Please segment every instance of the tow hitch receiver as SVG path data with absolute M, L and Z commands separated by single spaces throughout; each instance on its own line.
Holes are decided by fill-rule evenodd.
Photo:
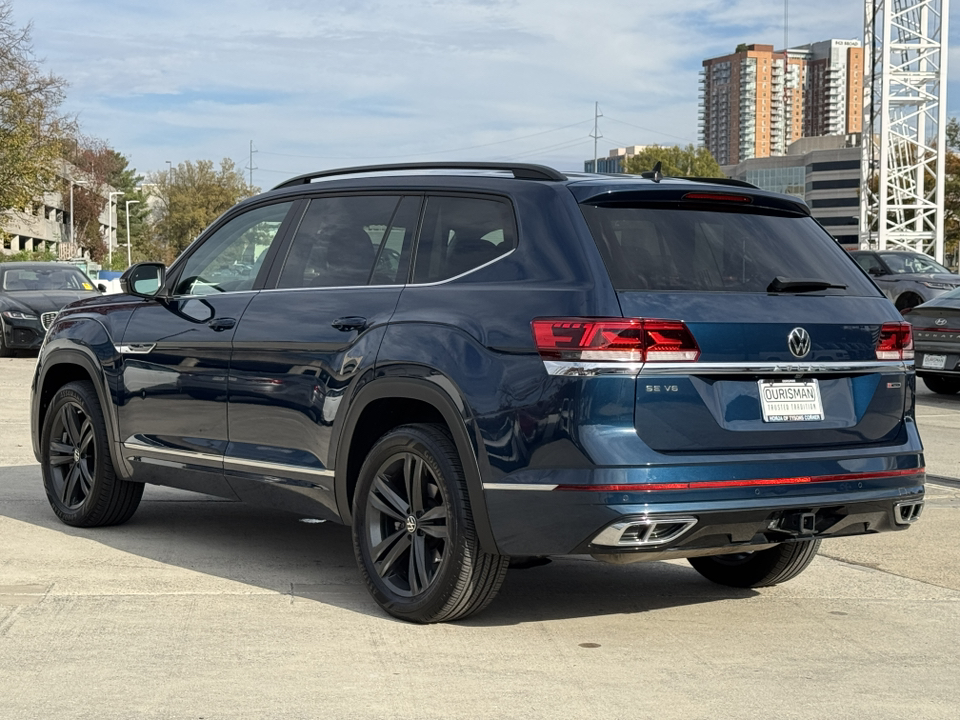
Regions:
M 778 529 L 791 534 L 799 536 L 813 535 L 816 531 L 816 512 L 795 512 L 786 514 L 781 518 Z

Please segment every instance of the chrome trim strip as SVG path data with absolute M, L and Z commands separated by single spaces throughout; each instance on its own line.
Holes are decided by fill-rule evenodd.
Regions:
M 128 345 L 115 345 L 115 350 L 120 354 L 148 354 L 156 347 L 156 343 L 133 343 Z
M 543 360 L 548 374 L 558 376 L 599 376 L 606 375 L 630 377 L 647 376 L 753 374 L 770 375 L 830 374 L 880 372 L 906 372 L 914 370 L 914 362 L 894 361 L 839 361 L 817 362 L 792 362 L 772 363 L 768 362 L 662 363 L 629 363 L 612 361 L 589 362 Z
M 871 360 L 867 361 L 786 362 L 718 363 L 646 363 L 641 371 L 640 375 L 713 374 L 770 374 L 774 375 L 819 374 L 835 374 L 855 372 L 860 373 L 884 371 L 893 371 L 906 372 L 913 369 L 912 361 L 908 363 L 900 360 L 890 361 Z
M 451 282 L 477 271 L 502 260 L 516 252 L 517 248 L 513 247 L 510 251 L 491 260 L 479 266 L 473 268 L 455 276 L 439 281 L 428 283 L 411 283 L 405 287 L 428 287 L 440 285 Z
M 534 491 L 551 491 L 559 486 L 556 484 L 532 484 L 510 483 L 483 483 L 484 490 L 511 490 Z
M 317 469 L 300 466 L 286 464 L 252 460 L 227 456 L 223 458 L 224 464 L 236 468 L 255 468 L 263 470 L 274 470 L 278 472 L 294 472 L 325 477 L 334 477 L 334 471 L 326 469 Z
M 636 377 L 644 367 L 643 363 L 631 363 L 611 361 L 603 362 L 589 362 L 544 360 L 543 362 L 548 374 L 559 376 L 589 376 L 608 375 Z
M 212 461 L 220 464 L 223 458 L 219 455 L 171 448 L 160 447 L 137 443 L 124 442 L 123 445 L 124 450 L 132 452 L 147 452 L 160 455 L 201 460 Z
M 401 289 L 406 288 L 429 287 L 445 284 L 466 276 L 512 255 L 517 250 L 516 246 L 506 253 L 495 258 L 479 266 L 473 268 L 455 276 L 439 281 L 428 283 L 398 283 L 386 285 L 361 285 L 318 287 L 269 288 L 265 288 L 259 292 L 262 292 L 320 291 L 355 289 L 361 288 L 365 290 L 378 289 Z

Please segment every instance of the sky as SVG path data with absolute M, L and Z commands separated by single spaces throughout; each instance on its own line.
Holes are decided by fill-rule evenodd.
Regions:
M 105 140 L 144 175 L 187 161 L 233 159 L 246 173 L 253 141 L 253 184 L 265 189 L 299 173 L 361 164 L 459 160 L 545 163 L 561 170 L 583 170 L 583 161 L 594 156 L 594 103 L 600 107 L 598 155 L 627 145 L 697 143 L 698 72 L 703 59 L 731 53 L 740 42 L 784 46 L 784 0 L 234 0 L 171 0 L 144 2 L 93 0 L 10 0 L 17 24 L 33 23 L 33 50 L 45 69 L 70 83 L 64 110 L 78 116 L 84 133 Z M 789 4 L 788 44 L 794 46 L 831 38 L 862 39 L 864 0 L 795 0 Z M 951 7 L 947 107 L 950 117 L 960 114 L 960 0 Z

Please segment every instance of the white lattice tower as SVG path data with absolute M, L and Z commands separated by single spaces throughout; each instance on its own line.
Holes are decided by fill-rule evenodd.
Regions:
M 865 0 L 865 93 L 861 187 L 860 243 L 863 248 L 916 250 L 943 261 L 944 219 L 944 183 L 937 180 L 944 178 L 946 111 L 946 74 L 949 0 Z

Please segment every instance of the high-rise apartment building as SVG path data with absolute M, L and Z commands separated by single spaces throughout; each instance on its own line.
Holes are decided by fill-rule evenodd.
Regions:
M 861 131 L 863 88 L 863 50 L 857 40 L 829 40 L 776 52 L 771 44 L 742 46 L 733 54 L 704 61 L 700 77 L 700 139 L 721 165 L 735 164 L 749 158 L 785 155 L 788 145 L 804 136 L 856 133 Z

